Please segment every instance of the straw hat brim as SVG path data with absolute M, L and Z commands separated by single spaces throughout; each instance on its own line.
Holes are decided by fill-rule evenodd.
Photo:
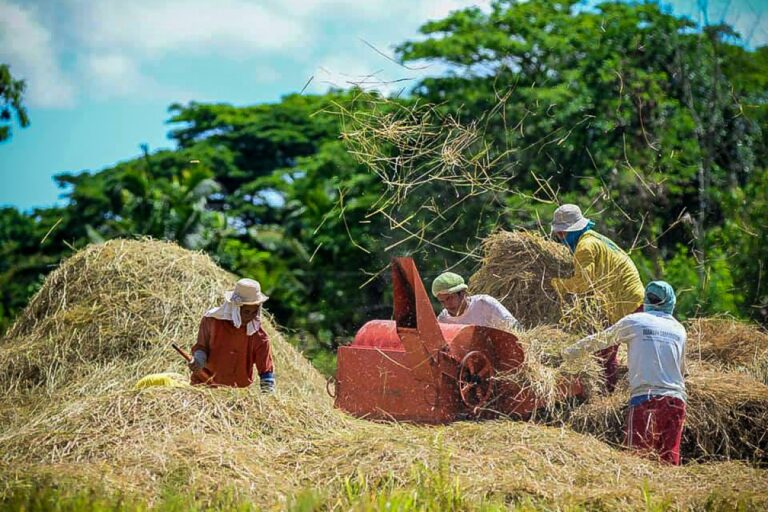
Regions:
M 571 224 L 564 223 L 562 224 L 552 224 L 551 229 L 552 232 L 566 232 L 579 231 L 585 228 L 590 221 L 589 219 L 582 217 L 581 219 Z
M 255 300 L 251 301 L 233 301 L 234 290 L 224 292 L 224 296 L 226 301 L 235 303 L 239 306 L 248 305 L 257 305 L 262 304 L 267 301 L 269 297 L 260 292 Z

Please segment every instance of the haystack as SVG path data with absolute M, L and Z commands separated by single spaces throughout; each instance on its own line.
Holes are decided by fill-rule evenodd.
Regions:
M 586 397 L 590 397 L 596 393 L 604 390 L 604 375 L 601 367 L 596 359 L 588 355 L 566 364 L 562 358 L 562 350 L 578 340 L 578 336 L 550 326 L 541 326 L 517 332 L 518 341 L 525 354 L 525 361 L 516 372 L 500 373 L 495 377 L 499 380 L 512 381 L 522 389 L 530 390 L 537 398 L 542 409 L 535 412 L 534 416 L 539 421 L 547 419 L 555 421 L 567 414 L 568 401 L 563 394 L 563 389 L 560 385 L 570 379 L 578 378 L 584 387 Z
M 703 364 L 692 365 L 686 383 L 688 397 L 687 416 L 681 449 L 684 460 L 716 460 L 737 459 L 750 461 L 763 466 L 768 465 L 768 387 L 747 375 L 741 373 L 729 372 Z M 623 430 L 626 419 L 628 388 L 624 380 L 615 393 L 609 396 L 594 397 L 587 403 L 574 410 L 567 423 L 575 430 L 592 435 L 607 442 L 617 445 L 623 443 Z
M 183 361 L 171 348 L 171 342 L 187 348 L 194 343 L 202 312 L 222 301 L 224 291 L 232 287 L 236 278 L 218 267 L 208 256 L 183 249 L 174 244 L 150 240 L 140 241 L 118 240 L 90 246 L 74 255 L 48 276 L 44 285 L 17 321 L 0 341 L 0 364 L 8 370 L 0 373 L 0 388 L 10 391 L 0 401 L 0 407 L 8 400 L 16 407 L 39 408 L 42 401 L 64 396 L 93 396 L 130 388 L 144 375 L 162 372 L 187 372 Z M 280 370 L 290 376 L 284 384 L 291 392 L 315 394 L 323 382 L 322 377 L 287 343 L 279 342 L 274 345 L 275 358 L 285 357 Z M 279 337 L 268 315 L 264 320 L 265 329 L 273 336 Z
M 695 318 L 688 321 L 686 326 L 688 334 L 687 355 L 690 360 L 707 362 L 743 372 L 750 375 L 768 385 L 768 333 L 760 326 L 726 317 L 714 317 L 712 318 Z
M 484 256 L 481 268 L 470 279 L 469 286 L 472 293 L 482 293 L 490 295 L 500 300 L 525 327 L 534 327 L 538 325 L 557 324 L 561 318 L 561 306 L 557 294 L 550 284 L 550 280 L 555 277 L 567 277 L 573 274 L 572 257 L 563 245 L 553 242 L 535 233 L 523 231 L 500 231 L 490 236 L 483 242 Z
M 151 388 L 139 391 L 131 389 L 139 376 L 160 371 L 184 371 L 183 363 L 167 347 L 172 340 L 187 345 L 194 336 L 201 311 L 220 300 L 220 292 L 234 280 L 207 258 L 165 243 L 117 241 L 85 249 L 51 275 L 22 318 L 0 345 L 0 361 L 20 367 L 2 382 L 11 388 L 0 416 L 13 418 L 0 424 L 0 494 L 19 485 L 34 485 L 44 478 L 73 487 L 100 486 L 153 501 L 169 490 L 205 500 L 226 489 L 260 507 L 275 509 L 304 487 L 323 488 L 330 507 L 340 502 L 347 479 L 363 478 L 371 487 L 414 485 L 423 475 L 417 468 L 446 472 L 444 478 L 458 483 L 468 498 L 494 498 L 509 504 L 529 496 L 558 508 L 583 505 L 608 509 L 647 508 L 641 485 L 648 485 L 657 500 L 681 507 L 703 505 L 715 494 L 721 498 L 736 494 L 768 507 L 768 472 L 738 463 L 693 465 L 685 468 L 665 468 L 566 429 L 516 422 L 459 423 L 441 427 L 373 423 L 351 418 L 332 408 L 319 374 L 268 324 L 276 362 L 278 392 L 264 396 L 254 389 Z

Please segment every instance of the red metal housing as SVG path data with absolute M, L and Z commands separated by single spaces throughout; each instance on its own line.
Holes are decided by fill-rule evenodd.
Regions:
M 524 359 L 524 353 L 513 334 L 495 329 L 473 325 L 439 324 L 412 258 L 396 258 L 392 264 L 394 299 L 394 320 L 373 320 L 362 326 L 351 345 L 338 349 L 335 406 L 356 416 L 372 419 L 440 423 L 470 418 L 506 416 L 526 419 L 538 405 L 534 395 L 507 379 L 496 379 L 500 373 L 508 375 L 518 370 Z M 582 390 L 577 380 L 561 385 L 564 395 L 580 394 Z

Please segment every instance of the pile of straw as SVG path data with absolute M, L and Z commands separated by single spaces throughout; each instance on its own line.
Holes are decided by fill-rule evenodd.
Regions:
M 768 332 L 756 325 L 725 317 L 716 318 L 696 318 L 688 321 L 686 326 L 688 334 L 687 353 L 689 360 L 703 361 L 746 373 L 768 385 Z
M 595 358 L 587 356 L 565 365 L 561 355 L 564 349 L 577 341 L 578 337 L 557 328 L 548 326 L 540 326 L 529 330 L 517 332 L 518 341 L 525 353 L 525 361 L 518 371 L 497 374 L 496 379 L 504 381 L 512 381 L 522 389 L 529 390 L 536 396 L 541 409 L 534 412 L 534 418 L 538 421 L 553 421 L 562 420 L 567 414 L 568 401 L 558 386 L 568 379 L 577 377 L 585 388 L 585 397 L 589 397 L 604 390 L 604 378 L 602 368 Z
M 689 380 L 689 417 L 684 435 L 683 454 L 688 459 L 710 460 L 731 458 L 748 460 L 762 464 L 767 463 L 768 395 L 764 384 L 768 383 L 768 334 L 753 326 L 728 319 L 696 319 L 689 322 L 688 360 L 695 363 Z M 526 325 L 556 324 L 570 332 L 593 331 L 603 321 L 593 313 L 593 300 L 560 303 L 548 284 L 551 277 L 569 274 L 572 270 L 570 256 L 563 247 L 534 233 L 522 232 L 499 232 L 485 240 L 485 258 L 481 268 L 469 281 L 475 293 L 487 293 L 498 298 Z M 614 444 L 622 443 L 628 393 L 626 382 L 610 397 L 601 396 L 600 370 L 586 358 L 568 367 L 562 366 L 553 354 L 559 354 L 565 342 L 573 342 L 579 336 L 570 336 L 553 328 L 537 328 L 520 334 L 528 357 L 523 372 L 514 377 L 544 397 L 549 420 L 563 421 L 577 430 Z M 590 400 L 572 411 L 556 407 L 558 399 L 553 387 L 555 382 L 568 373 L 579 373 L 588 385 Z
M 686 461 L 697 460 L 717 460 L 736 459 L 745 460 L 764 466 L 768 464 L 768 387 L 748 376 L 740 373 L 726 372 L 721 369 L 699 364 L 691 366 L 686 383 L 688 398 L 687 415 L 680 452 Z M 624 437 L 623 431 L 628 408 L 627 403 L 628 390 L 626 380 L 611 396 L 597 396 L 571 413 L 568 423 L 575 431 L 587 433 L 612 444 L 622 444 Z
M 626 377 L 613 395 L 605 396 L 602 370 L 596 359 L 588 355 L 566 365 L 562 363 L 560 356 L 563 349 L 575 341 L 579 337 L 551 327 L 540 327 L 520 332 L 518 337 L 526 353 L 526 361 L 519 373 L 498 377 L 512 380 L 522 387 L 532 390 L 539 398 L 543 408 L 534 415 L 534 421 L 565 425 L 618 446 L 623 442 L 623 431 L 626 418 L 628 391 Z M 686 384 L 689 396 L 688 413 L 681 452 L 686 460 L 712 460 L 741 459 L 764 465 L 768 460 L 768 387 L 745 374 L 728 371 L 724 367 L 710 364 L 693 364 Z M 585 386 L 587 402 L 574 406 L 558 392 L 557 383 L 575 374 Z
M 490 295 L 500 300 L 509 311 L 526 327 L 559 323 L 562 315 L 560 301 L 555 291 L 550 284 L 550 280 L 555 277 L 569 277 L 573 272 L 572 257 L 563 245 L 553 242 L 535 233 L 523 231 L 500 231 L 490 236 L 483 242 L 484 256 L 481 268 L 470 279 L 469 285 L 471 293 L 481 293 Z
M 184 370 L 184 365 L 168 347 L 172 340 L 188 346 L 193 340 L 201 312 L 221 299 L 221 291 L 232 285 L 233 277 L 217 268 L 208 258 L 165 243 L 115 241 L 85 249 L 63 264 L 47 281 L 20 321 L 0 343 L 0 361 L 21 368 L 2 378 L 9 391 L 2 404 L 0 430 L 0 494 L 19 485 L 34 485 L 43 478 L 77 487 L 102 486 L 153 501 L 169 490 L 206 499 L 226 489 L 260 507 L 274 509 L 307 486 L 325 490 L 329 508 L 340 499 L 347 479 L 364 478 L 369 485 L 414 485 L 421 477 L 414 465 L 437 470 L 443 466 L 469 498 L 489 498 L 511 503 L 529 496 L 558 507 L 581 505 L 604 509 L 646 509 L 643 482 L 655 493 L 654 498 L 680 507 L 703 506 L 713 495 L 751 497 L 758 506 L 768 506 L 768 471 L 733 462 L 694 465 L 684 468 L 666 468 L 567 429 L 517 422 L 458 423 L 442 427 L 373 423 L 349 417 L 333 408 L 320 376 L 265 319 L 275 356 L 278 392 L 264 396 L 256 390 L 181 388 L 132 390 L 135 380 L 148 373 Z

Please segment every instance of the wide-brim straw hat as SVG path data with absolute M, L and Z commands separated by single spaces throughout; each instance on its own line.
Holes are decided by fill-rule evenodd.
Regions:
M 226 301 L 231 302 L 238 306 L 249 305 L 256 305 L 261 304 L 267 301 L 269 297 L 262 293 L 260 283 L 256 280 L 244 278 L 238 281 L 235 286 L 234 290 L 226 291 L 224 295 Z
M 551 232 L 566 232 L 579 231 L 585 228 L 591 220 L 584 217 L 579 207 L 573 204 L 565 204 L 555 210 L 551 227 Z

